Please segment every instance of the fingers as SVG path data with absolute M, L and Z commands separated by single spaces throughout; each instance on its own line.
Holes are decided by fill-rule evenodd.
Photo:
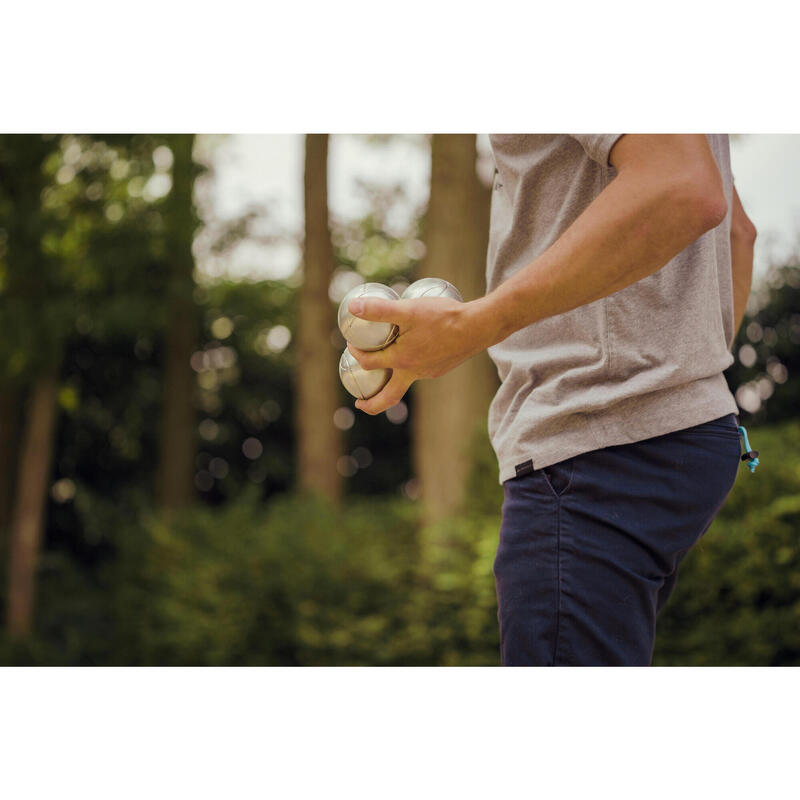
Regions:
M 394 366 L 394 352 L 390 353 L 387 351 L 391 350 L 391 345 L 379 351 L 365 351 L 358 348 L 354 345 L 348 342 L 347 347 L 350 352 L 364 369 L 369 370 L 383 368 L 388 368 L 392 369 Z
M 406 373 L 395 371 L 386 386 L 377 394 L 367 400 L 358 400 L 354 403 L 358 409 L 370 415 L 376 415 L 399 403 L 413 382 L 413 377 Z
M 388 300 L 379 298 L 367 297 L 365 298 L 357 298 L 349 302 L 348 309 L 354 316 L 370 321 L 390 322 L 399 325 L 408 322 L 411 312 L 410 305 L 414 302 L 410 300 Z

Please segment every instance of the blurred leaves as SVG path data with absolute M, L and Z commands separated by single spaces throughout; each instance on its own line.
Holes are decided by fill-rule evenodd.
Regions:
M 800 255 L 795 255 L 788 264 L 776 264 L 771 267 L 762 283 L 752 292 L 747 307 L 747 311 L 732 350 L 736 360 L 725 373 L 731 390 L 735 395 L 742 412 L 741 417 L 743 424 L 774 422 L 796 418 L 800 404 Z
M 285 495 L 264 506 L 254 489 L 217 508 L 195 508 L 166 519 L 152 518 L 145 503 L 131 496 L 120 511 L 99 495 L 85 497 L 80 511 L 94 540 L 116 540 L 117 556 L 92 576 L 59 554 L 49 555 L 44 573 L 40 637 L 21 648 L 0 645 L 0 661 L 18 663 L 373 665 L 491 665 L 499 663 L 493 564 L 500 519 L 496 509 L 489 513 L 489 495 L 459 517 L 420 531 L 416 504 L 400 498 L 353 499 L 339 510 L 313 498 Z M 762 464 L 752 476 L 743 466 L 724 510 L 684 563 L 675 592 L 660 619 L 654 663 L 664 665 L 800 665 L 800 423 L 751 430 L 753 442 L 762 452 Z M 476 467 L 474 485 L 496 485 L 494 464 Z

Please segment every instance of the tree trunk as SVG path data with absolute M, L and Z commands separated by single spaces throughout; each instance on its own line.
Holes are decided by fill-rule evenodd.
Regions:
M 470 456 L 485 425 L 489 405 L 497 386 L 496 371 L 485 351 L 440 378 L 414 383 L 413 454 L 415 471 L 420 486 L 424 522 L 432 522 L 454 514 L 462 503 L 472 464 Z M 476 173 L 477 139 L 474 134 L 454 135 L 433 135 L 430 198 L 425 224 L 426 254 L 417 277 L 438 277 L 446 279 L 458 287 L 466 302 L 485 294 L 485 269 L 488 244 L 490 188 L 484 186 Z
M 20 391 L 16 386 L 7 385 L 0 389 L 0 552 L 4 551 L 5 537 L 11 517 L 18 438 L 18 424 Z
M 196 169 L 192 156 L 194 135 L 176 135 L 169 138 L 169 145 L 173 153 L 173 186 L 165 204 L 164 212 L 168 233 L 167 264 L 170 274 L 170 283 L 165 331 L 157 496 L 160 508 L 166 510 L 184 507 L 191 503 L 195 495 L 193 483 L 196 442 L 196 416 L 194 404 L 195 377 L 190 365 L 191 356 L 197 347 L 199 331 L 199 316 L 193 297 L 194 286 L 192 245 L 195 226 L 193 191 Z
M 301 490 L 320 493 L 334 502 L 341 496 L 342 481 L 337 469 L 337 460 L 342 452 L 342 436 L 333 423 L 333 416 L 339 402 L 339 392 L 337 368 L 339 354 L 331 346 L 331 333 L 335 324 L 328 292 L 334 266 L 334 257 L 329 227 L 327 189 L 328 134 L 308 134 L 306 140 L 304 187 L 305 193 L 305 224 L 304 277 L 299 300 L 299 321 L 297 333 L 296 374 L 297 401 L 295 406 L 298 455 L 298 477 Z
M 21 635 L 29 633 L 32 625 L 35 596 L 35 581 L 42 536 L 45 504 L 53 450 L 57 403 L 58 369 L 52 368 L 39 374 L 32 384 L 20 449 L 20 465 L 10 531 L 7 613 L 7 628 L 10 634 Z

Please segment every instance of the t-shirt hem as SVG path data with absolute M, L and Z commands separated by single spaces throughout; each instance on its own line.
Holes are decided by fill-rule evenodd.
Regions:
M 728 388 L 723 373 L 675 389 L 663 390 L 629 398 L 607 409 L 580 416 L 591 425 L 591 436 L 577 437 L 558 434 L 543 438 L 527 450 L 499 462 L 499 484 L 517 476 L 516 467 L 531 460 L 534 469 L 540 469 L 581 454 L 607 447 L 630 444 L 696 426 L 731 413 L 738 414 L 738 406 Z M 632 419 L 637 418 L 637 432 L 633 437 L 623 421 Z

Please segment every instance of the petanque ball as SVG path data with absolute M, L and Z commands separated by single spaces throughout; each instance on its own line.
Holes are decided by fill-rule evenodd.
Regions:
M 386 385 L 391 375 L 391 370 L 384 368 L 365 370 L 346 347 L 339 361 L 339 376 L 344 386 L 351 395 L 359 399 L 368 399 L 376 394 Z
M 368 297 L 376 297 L 392 300 L 398 300 L 399 296 L 392 288 L 376 282 L 367 282 L 356 287 L 348 292 L 342 300 L 338 310 L 338 323 L 340 331 L 346 340 L 362 350 L 369 351 L 379 350 L 390 344 L 398 334 L 398 326 L 392 323 L 363 320 L 351 314 L 348 309 L 349 302 L 355 298 Z
M 463 299 L 458 289 L 452 284 L 444 279 L 436 278 L 422 278 L 409 285 L 407 289 L 402 293 L 401 299 L 411 299 L 441 297 L 448 297 L 463 303 Z

